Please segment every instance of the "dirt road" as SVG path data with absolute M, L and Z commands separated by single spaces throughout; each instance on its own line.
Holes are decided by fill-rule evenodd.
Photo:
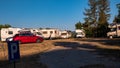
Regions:
M 55 47 L 54 47 L 48 51 L 45 52 L 40 55 L 39 62 L 43 62 L 42 63 L 47 65 L 48 68 L 120 68 L 120 58 L 119 60 L 120 54 L 119 56 L 120 51 L 120 47 L 116 45 L 112 46 L 109 44 L 110 45 L 104 44 L 105 42 L 105 39 L 102 43 L 97 41 L 96 43 L 95 40 L 91 42 L 89 39 L 89 41 L 85 41 L 70 39 L 66 39 L 62 40 L 53 40 L 52 42 Z

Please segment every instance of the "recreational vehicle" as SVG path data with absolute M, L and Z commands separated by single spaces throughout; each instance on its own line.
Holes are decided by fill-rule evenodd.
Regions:
M 107 27 L 109 27 L 111 31 L 107 33 L 107 37 L 112 38 L 116 37 L 120 37 L 120 24 L 112 24 Z
M 70 38 L 72 36 L 71 32 L 64 30 L 66 31 L 60 31 L 60 38 Z
M 39 36 L 43 38 L 44 38 L 40 30 L 41 29 L 30 28 L 26 29 L 28 30 L 32 33 L 37 36 Z
M 75 30 L 76 34 L 76 38 L 84 38 L 85 36 L 85 35 L 84 31 L 80 29 L 77 29 Z
M 23 30 L 20 28 L 2 28 L 1 31 L 1 35 L 0 33 L 1 37 L 1 41 L 6 41 L 7 38 L 12 37 L 16 34 L 19 33 L 20 30 Z
M 45 39 L 49 39 L 50 38 L 54 39 L 55 38 L 59 38 L 59 29 L 49 28 L 42 28 L 44 29 L 40 29 L 40 31 Z

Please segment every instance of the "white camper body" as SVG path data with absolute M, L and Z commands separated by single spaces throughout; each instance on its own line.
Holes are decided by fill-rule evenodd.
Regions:
M 77 29 L 75 30 L 76 34 L 76 38 L 84 38 L 85 36 L 85 35 L 84 31 L 80 29 Z
M 65 30 L 66 31 L 60 31 L 60 38 L 70 38 L 71 37 L 71 33 Z
M 46 29 L 48 28 L 44 28 L 40 30 L 40 31 L 45 39 L 54 38 L 59 38 L 59 30 L 58 29 L 50 28 Z
M 19 33 L 20 30 L 23 30 L 20 28 L 2 28 L 1 31 L 1 35 L 0 33 L 1 37 L 1 41 L 6 41 L 7 38 L 12 37 L 16 34 Z
M 111 30 L 111 31 L 107 33 L 107 37 L 111 38 L 116 37 L 120 37 L 120 24 L 113 24 L 108 26 Z
M 41 29 L 32 28 L 28 28 L 30 29 L 26 29 L 28 30 L 32 33 L 37 36 L 39 36 L 43 38 L 44 38 L 40 30 Z

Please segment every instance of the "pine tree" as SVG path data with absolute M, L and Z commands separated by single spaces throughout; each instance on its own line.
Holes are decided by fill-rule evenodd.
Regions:
M 94 34 L 91 36 L 97 36 L 101 37 L 106 36 L 106 34 L 108 30 L 107 26 L 108 28 L 108 22 L 107 21 L 109 20 L 110 16 L 109 11 L 110 13 L 109 0 L 89 0 L 89 4 L 88 4 L 90 8 L 89 9 L 85 9 L 84 15 L 87 17 L 84 18 L 85 22 L 84 25 L 86 26 L 87 25 L 86 29 L 88 29 L 88 32 L 91 28 L 93 30 L 91 32 Z
M 95 24 L 97 19 L 97 0 L 89 0 L 89 4 L 87 4 L 91 7 L 89 9 L 85 9 L 84 15 L 87 17 L 85 18 L 84 19 L 86 23 L 86 24 L 91 25 L 91 24 Z
M 100 36 L 98 37 L 105 37 L 108 31 L 108 21 L 110 17 L 109 11 L 110 13 L 109 1 L 107 0 L 98 0 L 98 11 L 99 15 L 98 22 L 98 27 L 97 28 L 99 29 L 96 29 L 100 32 L 96 33 Z
M 109 11 L 110 13 L 109 1 L 107 0 L 98 0 L 98 10 L 99 16 L 98 23 L 101 24 L 106 24 L 110 17 Z

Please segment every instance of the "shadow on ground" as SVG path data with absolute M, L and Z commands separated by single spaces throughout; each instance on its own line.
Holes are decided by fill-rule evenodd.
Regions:
M 103 38 L 104 39 L 100 38 L 91 38 L 87 39 L 89 38 L 85 39 L 76 38 L 75 40 L 85 41 L 92 42 L 98 42 L 102 44 L 109 45 L 113 46 L 114 45 L 120 46 L 120 38 L 111 39 Z
M 21 51 L 20 52 L 22 53 L 20 59 L 21 60 L 16 61 L 16 68 L 47 68 L 47 66 L 39 62 L 38 63 L 38 58 L 40 58 L 41 51 L 39 54 L 38 51 L 34 50 L 35 49 L 44 48 L 41 46 L 42 47 L 38 46 L 42 44 L 36 43 L 36 44 L 34 43 L 30 44 L 22 44 L 20 45 L 20 49 Z M 8 45 L 4 44 L 4 52 L 2 47 L 0 50 L 1 51 L 0 54 L 0 68 L 14 68 L 14 66 L 13 62 L 8 61 L 8 55 L 7 51 L 8 53 L 7 46 Z M 22 56 L 25 55 L 27 56 Z M 32 51 L 33 50 L 35 51 Z
M 91 52 L 95 52 L 100 55 L 107 57 L 111 57 L 115 58 L 115 59 L 120 61 L 120 57 L 119 59 L 120 55 L 120 50 L 114 49 L 107 49 L 99 48 L 95 46 L 93 46 L 89 44 L 82 44 L 82 45 L 76 42 L 55 42 L 54 45 L 57 46 L 62 46 L 71 48 L 75 49 L 80 48 L 95 49 L 95 51 L 89 51 Z
M 16 68 L 47 68 L 47 66 L 39 62 L 40 63 L 37 62 L 38 58 L 40 58 L 39 54 L 40 56 L 40 53 L 36 54 L 35 54 L 27 56 L 21 57 L 20 60 L 16 61 Z M 0 61 L 0 68 L 14 68 L 14 66 L 13 62 L 11 62 L 7 60 L 3 61 Z
M 94 64 L 89 64 L 79 67 L 82 68 L 120 68 L 120 64 L 111 66 L 113 64 L 110 63 L 109 65 L 109 61 L 114 62 L 112 63 L 117 62 L 119 63 L 120 61 L 120 57 L 119 59 L 120 55 L 120 50 L 114 49 L 109 49 L 99 48 L 95 46 L 88 44 L 80 44 L 76 42 L 55 42 L 54 45 L 56 46 L 60 46 L 70 48 L 72 49 L 68 51 L 75 50 L 76 50 L 80 52 L 80 51 L 84 51 L 91 52 L 93 54 L 94 54 L 101 59 L 101 58 L 109 60 L 108 61 L 108 62 L 107 66 L 103 64 L 105 63 L 107 63 L 103 61 L 101 64 L 96 64 L 98 63 Z M 91 42 L 93 41 L 96 42 L 94 41 L 98 42 L 99 41 L 104 42 L 104 40 L 88 40 Z M 93 62 L 94 60 L 93 61 L 89 61 L 89 63 Z M 109 44 L 107 42 L 109 41 L 106 42 L 105 40 L 106 44 Z M 82 59 L 81 61 L 80 59 L 81 63 L 80 66 L 82 63 Z M 88 54 L 87 56 L 92 56 Z M 93 50 L 90 50 L 91 49 Z M 84 61 L 83 62 L 84 64 Z

